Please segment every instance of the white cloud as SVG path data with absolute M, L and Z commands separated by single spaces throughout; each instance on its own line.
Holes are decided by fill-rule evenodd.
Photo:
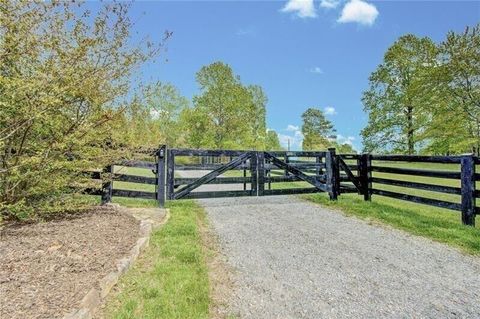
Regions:
M 344 7 L 342 11 L 341 15 L 337 21 L 341 23 L 357 23 L 365 25 L 372 25 L 375 21 L 379 13 L 376 7 L 372 4 L 370 4 L 361 0 L 350 0 Z
M 322 7 L 328 9 L 332 9 L 337 7 L 340 2 L 340 0 L 321 0 L 320 7 Z
M 289 0 L 286 4 L 282 9 L 281 11 L 284 12 L 294 12 L 301 18 L 313 18 L 317 16 L 313 0 Z
M 250 27 L 246 28 L 238 28 L 236 32 L 236 35 L 239 36 L 253 36 L 255 35 L 255 31 L 254 28 Z
M 309 69 L 309 72 L 312 73 L 318 74 L 322 74 L 324 73 L 322 69 L 320 67 L 316 66 L 314 67 Z
M 324 113 L 327 115 L 333 115 L 337 114 L 336 109 L 334 107 L 328 106 L 324 108 Z
M 297 131 L 300 129 L 298 128 L 300 127 L 289 124 L 286 129 L 286 131 Z

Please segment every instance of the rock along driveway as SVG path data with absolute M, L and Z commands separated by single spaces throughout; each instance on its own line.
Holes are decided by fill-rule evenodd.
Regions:
M 214 230 L 219 236 L 220 245 L 229 265 L 234 269 L 234 292 L 230 302 L 230 312 L 242 318 L 480 318 L 480 258 L 467 256 L 447 246 L 386 227 L 376 225 L 326 209 L 292 196 L 211 199 L 198 200 L 204 206 Z

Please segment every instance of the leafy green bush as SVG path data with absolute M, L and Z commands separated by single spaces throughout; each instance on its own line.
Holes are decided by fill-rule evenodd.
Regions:
M 131 76 L 141 64 L 158 54 L 163 44 L 131 44 L 129 31 L 132 25 L 127 14 L 129 5 L 112 3 L 105 5 L 94 15 L 80 5 L 68 2 L 51 2 L 9 1 L 0 3 L 0 210 L 2 218 L 28 218 L 40 211 L 63 209 L 77 206 L 78 202 L 71 196 L 73 184 L 82 184 L 81 171 L 103 166 L 114 158 L 127 155 L 129 145 L 123 134 L 129 111 L 133 104 Z M 167 33 L 164 40 L 171 34 Z

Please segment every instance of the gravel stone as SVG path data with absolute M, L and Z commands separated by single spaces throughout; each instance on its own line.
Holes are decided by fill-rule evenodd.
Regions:
M 218 235 L 222 251 L 235 271 L 234 278 L 236 288 L 230 301 L 231 313 L 243 318 L 480 318 L 480 258 L 465 255 L 452 248 L 390 228 L 376 225 L 326 209 L 292 196 L 271 196 L 265 197 L 206 199 L 197 201 L 205 207 L 214 230 Z

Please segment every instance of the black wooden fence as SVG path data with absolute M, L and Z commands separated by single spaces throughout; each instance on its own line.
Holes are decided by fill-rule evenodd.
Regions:
M 476 181 L 480 179 L 480 174 L 475 173 L 475 165 L 480 163 L 479 159 L 473 155 L 453 156 L 421 156 L 354 154 L 335 154 L 335 149 L 321 152 L 290 152 L 280 151 L 274 152 L 252 151 L 204 150 L 168 149 L 164 145 L 155 152 L 155 161 L 121 161 L 119 165 L 139 168 L 152 171 L 155 177 L 148 177 L 114 173 L 113 166 L 106 167 L 103 174 L 96 173 L 91 176 L 97 178 L 104 177 L 102 190 L 88 190 L 89 194 L 101 194 L 103 203 L 110 201 L 112 196 L 156 199 L 162 208 L 166 199 L 197 198 L 235 196 L 259 196 L 324 192 L 328 192 L 332 200 L 345 193 L 357 193 L 368 201 L 374 195 L 378 195 L 416 203 L 439 207 L 461 212 L 461 221 L 467 225 L 475 225 L 475 215 L 479 214 L 479 210 L 476 206 L 476 198 L 480 197 L 480 191 L 476 190 Z M 413 195 L 382 189 L 382 185 L 392 186 L 437 193 L 459 195 L 460 201 L 456 202 Z M 155 192 L 117 189 L 113 188 L 113 181 L 117 181 L 155 185 Z M 192 191 L 203 184 L 242 184 L 244 189 L 231 191 Z M 212 156 L 218 158 L 198 163 L 179 164 L 174 160 L 177 156 Z M 197 178 L 184 178 L 175 176 L 175 170 L 206 170 L 210 171 L 207 175 Z M 292 183 L 300 181 L 307 182 L 310 187 L 272 189 L 272 183 Z M 428 164 L 458 164 L 459 170 L 438 170 L 428 168 Z M 391 167 L 399 163 L 423 163 L 428 169 L 420 169 L 408 167 Z M 224 172 L 231 169 L 244 172 L 242 177 L 221 177 Z M 435 183 L 435 179 L 457 180 L 459 186 L 447 186 Z M 407 181 L 400 176 L 412 176 L 428 178 L 428 182 Z

